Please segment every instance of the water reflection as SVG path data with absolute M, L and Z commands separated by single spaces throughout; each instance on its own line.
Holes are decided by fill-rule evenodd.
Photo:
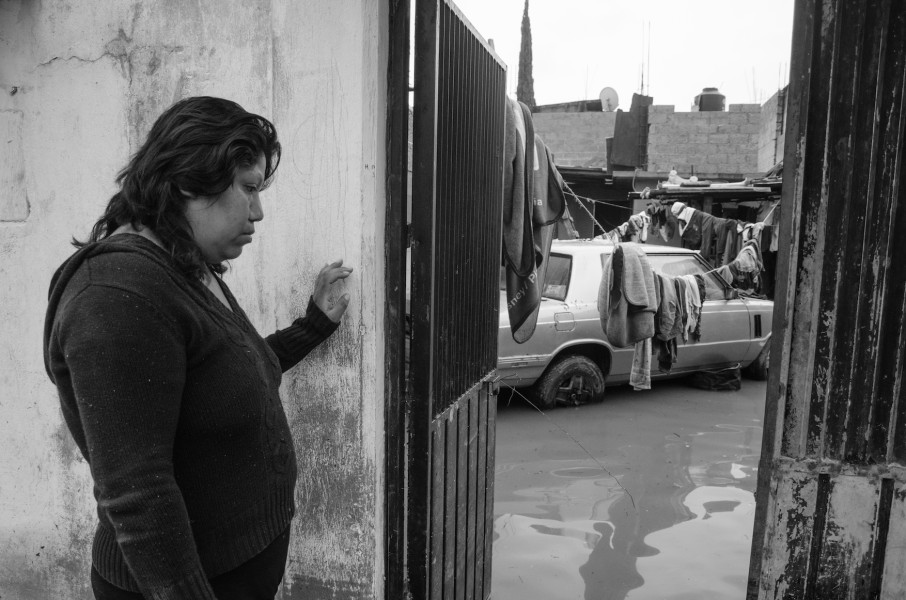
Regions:
M 493 596 L 497 600 L 567 599 L 612 600 L 742 598 L 745 594 L 750 539 L 754 512 L 754 494 L 761 433 L 760 424 L 702 424 L 697 432 L 679 427 L 681 433 L 647 432 L 642 437 L 614 436 L 620 443 L 615 449 L 605 443 L 595 455 L 601 466 L 585 458 L 553 458 L 499 463 L 495 527 Z

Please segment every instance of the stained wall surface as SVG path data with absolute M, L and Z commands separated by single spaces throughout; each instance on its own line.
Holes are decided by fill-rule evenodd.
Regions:
M 4 437 L 0 458 L 0 597 L 6 599 L 89 598 L 90 543 L 96 518 L 89 471 L 63 424 L 55 390 L 44 372 L 41 341 L 48 285 L 54 269 L 73 251 L 69 239 L 86 235 L 114 190 L 113 180 L 161 111 L 177 99 L 194 95 L 222 95 L 274 120 L 284 146 L 283 160 L 275 184 L 263 194 L 265 217 L 254 242 L 233 265 L 225 279 L 262 334 L 287 325 L 304 310 L 318 269 L 339 256 L 356 268 L 346 287 L 353 300 L 338 332 L 284 378 L 283 397 L 300 462 L 296 517 L 282 598 L 373 598 L 382 590 L 383 390 L 383 254 L 387 31 L 387 2 L 256 0 L 139 1 L 97 0 L 89 2 L 11 0 L 0 4 L 0 281 L 0 424 Z

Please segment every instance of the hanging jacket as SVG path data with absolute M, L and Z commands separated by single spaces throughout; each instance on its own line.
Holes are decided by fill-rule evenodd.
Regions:
M 690 218 L 682 234 L 683 247 L 692 250 L 700 250 L 702 247 L 703 236 L 702 231 L 703 220 L 701 211 L 694 209 L 686 209 L 691 212 Z
M 637 342 L 654 336 L 654 316 L 657 309 L 654 275 L 647 258 L 640 245 L 635 243 L 622 243 L 616 247 L 604 266 L 598 296 L 598 308 L 601 320 L 602 328 L 608 340 L 613 346 L 621 348 L 631 346 Z

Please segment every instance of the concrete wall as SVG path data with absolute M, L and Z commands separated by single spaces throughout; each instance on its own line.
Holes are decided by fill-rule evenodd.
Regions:
M 764 172 L 768 170 L 783 158 L 783 151 L 787 102 L 786 87 L 776 93 L 763 104 L 759 126 L 758 151 L 757 163 L 759 172 Z
M 667 173 L 675 167 L 681 176 L 689 176 L 694 168 L 695 173 L 704 176 L 749 175 L 761 174 L 783 158 L 783 130 L 777 130 L 779 91 L 762 106 L 757 104 L 732 104 L 724 112 L 676 112 L 673 105 L 653 105 L 649 110 L 648 172 Z M 555 112 L 533 113 L 534 128 L 555 154 L 558 165 L 606 168 L 606 138 L 613 136 L 616 112 L 577 112 L 571 109 Z M 785 100 L 779 111 L 785 112 Z
M 613 136 L 615 118 L 616 112 L 556 112 L 533 113 L 533 120 L 536 133 L 541 137 L 554 154 L 558 165 L 606 168 L 606 138 Z
M 705 177 L 732 174 L 755 174 L 759 171 L 757 153 L 761 107 L 757 104 L 730 104 L 728 111 L 688 112 L 675 112 L 672 105 L 651 106 L 649 112 L 648 172 L 666 172 L 674 168 L 683 176 L 688 176 L 694 168 L 695 174 Z
M 382 351 L 385 106 L 388 2 L 259 0 L 129 1 L 10 0 L 0 5 L 0 284 L 0 426 L 5 434 L 0 459 L 0 597 L 5 599 L 91 598 L 88 582 L 91 540 L 95 518 L 89 471 L 62 422 L 56 393 L 43 370 L 41 340 L 48 283 L 55 267 L 72 252 L 70 237 L 84 237 L 114 190 L 113 179 L 160 112 L 178 98 L 199 94 L 222 95 L 273 119 L 282 138 L 285 155 L 275 183 L 262 197 L 266 216 L 253 245 L 234 264 L 226 278 L 260 332 L 289 324 L 304 308 L 317 271 L 326 261 L 342 256 L 357 269 L 347 285 L 353 301 L 338 333 L 284 379 L 283 396 L 299 455 L 300 473 L 290 558 L 282 598 L 379 597 L 383 574 L 383 361 Z

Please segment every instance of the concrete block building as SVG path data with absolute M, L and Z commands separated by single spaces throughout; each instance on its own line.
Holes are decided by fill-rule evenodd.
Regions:
M 614 137 L 617 112 L 602 112 L 600 102 L 576 102 L 536 107 L 533 116 L 535 130 L 550 148 L 564 177 L 578 195 L 606 202 L 595 207 L 595 216 L 606 228 L 621 223 L 630 212 L 638 209 L 627 201 L 627 193 L 655 186 L 675 169 L 680 176 L 723 181 L 737 181 L 765 173 L 782 159 L 786 110 L 786 89 L 779 91 L 763 104 L 730 104 L 726 111 L 677 111 L 674 105 L 654 105 L 647 107 L 647 120 L 642 126 L 638 165 L 634 168 L 611 164 L 607 140 Z M 597 234 L 587 210 L 570 200 L 570 210 L 581 236 L 587 237 Z

